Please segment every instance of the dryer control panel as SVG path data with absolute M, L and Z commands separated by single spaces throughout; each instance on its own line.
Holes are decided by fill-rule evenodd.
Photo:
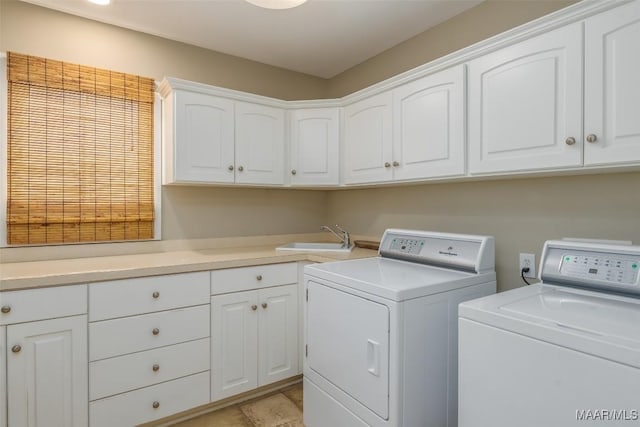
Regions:
M 459 270 L 479 273 L 494 270 L 495 251 L 493 237 L 413 230 L 387 229 L 382 237 L 379 249 L 380 256 L 430 265 L 440 266 Z
M 551 241 L 545 243 L 540 269 L 542 281 L 548 284 L 561 284 L 580 287 L 587 287 L 640 295 L 640 246 L 612 245 L 605 245 L 599 246 L 595 243 L 588 243 L 561 241 Z

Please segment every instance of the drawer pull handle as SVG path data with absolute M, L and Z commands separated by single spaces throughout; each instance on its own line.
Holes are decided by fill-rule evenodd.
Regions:
M 155 372 L 159 371 L 160 367 L 158 364 L 154 364 L 152 368 L 153 371 Z
M 263 278 L 263 276 L 261 275 L 259 275 L 255 278 L 259 281 L 261 281 Z
M 12 348 L 12 352 L 15 353 L 19 353 L 21 350 L 21 346 L 19 345 L 14 345 Z
M 384 165 L 385 168 L 387 168 L 391 167 L 391 163 L 387 162 L 385 162 Z
M 266 302 L 261 304 L 263 309 L 266 309 L 268 305 Z
M 0 310 L 2 313 L 6 314 L 10 312 L 11 311 L 11 307 L 7 305 L 6 306 L 2 306 L 2 308 Z
M 155 409 L 159 408 L 160 404 L 158 401 L 154 401 L 152 405 L 153 408 Z
M 592 143 L 596 142 L 597 140 L 597 136 L 594 134 L 589 134 L 586 138 L 587 142 Z
M 160 332 L 161 331 L 157 328 L 154 328 L 152 331 L 153 335 L 158 335 Z
M 160 294 L 158 291 L 154 291 L 152 295 L 154 299 L 155 299 L 159 298 Z
M 575 138 L 573 137 L 568 137 L 565 141 L 566 145 L 570 145 L 570 146 L 575 144 L 576 142 Z
M 398 161 L 397 161 L 393 161 L 392 165 L 395 167 L 401 166 L 400 165 Z
M 253 311 L 257 310 L 257 304 L 256 306 L 255 304 L 251 306 L 251 308 Z

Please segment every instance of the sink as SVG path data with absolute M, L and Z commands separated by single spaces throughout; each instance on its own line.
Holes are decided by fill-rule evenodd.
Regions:
M 298 251 L 321 252 L 339 252 L 348 253 L 353 249 L 353 245 L 347 248 L 342 247 L 342 243 L 316 243 L 298 242 L 294 242 L 276 248 L 276 250 L 281 251 Z

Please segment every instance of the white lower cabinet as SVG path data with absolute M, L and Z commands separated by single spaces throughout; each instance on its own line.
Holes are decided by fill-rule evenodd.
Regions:
M 297 267 L 295 263 L 266 266 L 266 274 L 257 274 L 261 281 L 269 282 L 269 273 L 282 278 L 288 277 L 288 285 L 273 286 L 249 290 L 237 289 L 241 292 L 235 292 L 213 295 L 211 301 L 211 396 L 214 401 L 297 375 L 299 371 Z M 225 279 L 234 282 L 233 276 L 244 277 L 247 271 L 258 272 L 261 267 L 251 267 L 247 269 L 235 269 L 212 272 L 212 289 L 217 289 L 216 281 Z M 261 286 L 248 281 L 244 289 Z
M 7 380 L 8 426 L 25 427 L 79 427 L 87 425 L 87 315 L 76 316 L 11 325 L 7 327 L 7 341 L 8 345 L 7 366 L 8 371 Z
M 209 402 L 209 372 L 207 371 L 140 389 L 91 402 L 90 409 L 91 427 L 98 427 L 133 426 L 156 419 L 162 418 Z
M 1 306 L 0 321 L 0 396 L 2 400 L 0 404 L 0 426 L 21 427 L 83 427 L 88 424 L 87 351 L 87 285 L 69 286 L 6 292 L 0 293 Z
M 89 323 L 89 416 L 91 426 L 131 426 L 151 421 L 210 402 L 210 289 L 208 272 L 140 278 L 93 284 L 89 286 L 89 319 L 100 319 Z
M 0 427 L 6 427 L 7 414 L 6 401 L 6 381 L 4 380 L 5 376 L 6 362 L 6 326 L 0 326 Z

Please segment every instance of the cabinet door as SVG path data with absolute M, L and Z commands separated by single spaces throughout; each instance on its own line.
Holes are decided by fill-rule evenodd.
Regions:
M 255 184 L 284 184 L 284 110 L 250 103 L 236 102 L 236 164 L 235 177 L 236 183 Z
M 344 110 L 344 183 L 349 184 L 388 181 L 392 180 L 392 92 L 387 92 L 347 106 Z
M 7 414 L 6 401 L 7 403 L 6 386 L 6 380 L 5 382 L 6 374 L 6 326 L 0 326 L 0 427 L 6 427 Z
M 638 42 L 640 41 L 640 2 L 636 1 L 591 18 L 585 22 L 585 144 L 584 161 L 585 165 L 593 165 L 640 161 L 640 58 Z
M 229 183 L 234 181 L 233 167 L 234 163 L 234 112 L 233 101 L 208 95 L 182 91 L 175 91 L 173 153 L 175 165 L 175 182 L 193 182 L 208 183 L 212 182 Z
M 339 181 L 339 110 L 335 108 L 322 108 L 320 109 L 313 109 L 295 110 L 291 112 L 291 145 L 290 149 L 291 163 L 291 185 L 337 185 Z
M 257 368 L 258 340 L 257 336 L 258 324 L 258 311 L 257 291 L 246 291 L 215 296 L 211 298 L 211 358 L 211 396 L 214 401 L 249 390 L 257 387 Z
M 469 170 L 471 174 L 577 167 L 582 164 L 582 35 L 581 23 L 576 23 L 483 56 L 469 63 Z
M 434 74 L 402 86 L 394 90 L 394 123 L 393 166 L 394 178 L 402 180 L 461 175 L 465 173 L 465 164 L 464 149 L 465 145 L 464 96 L 464 65 L 459 66 Z
M 7 344 L 9 348 L 7 364 L 8 425 L 27 427 L 72 427 L 86 426 L 88 422 L 88 371 L 87 348 L 87 316 L 83 315 L 7 326 Z
M 260 312 L 259 329 L 258 383 L 260 386 L 294 376 L 298 373 L 298 313 L 297 284 L 263 289 L 259 291 L 259 308 Z

